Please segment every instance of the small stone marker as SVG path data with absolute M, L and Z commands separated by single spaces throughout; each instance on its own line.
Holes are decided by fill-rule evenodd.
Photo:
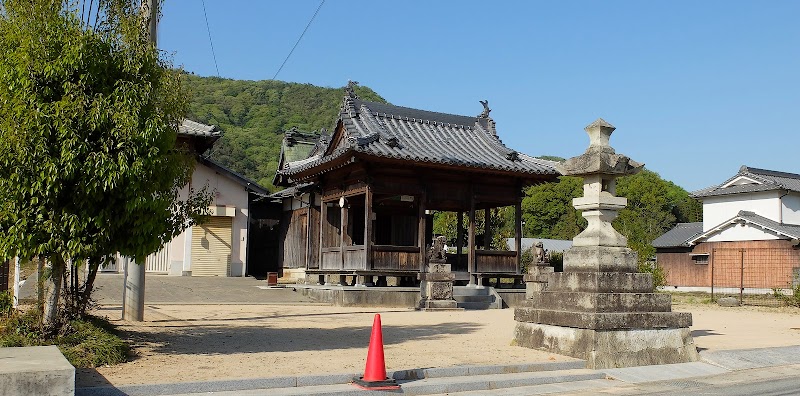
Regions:
M 723 307 L 736 307 L 740 306 L 739 299 L 738 299 L 734 297 L 722 297 L 724 298 L 719 298 L 717 301 L 718 305 L 722 306 Z

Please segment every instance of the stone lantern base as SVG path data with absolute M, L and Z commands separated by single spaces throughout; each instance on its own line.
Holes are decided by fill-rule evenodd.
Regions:
M 595 369 L 690 362 L 700 360 L 689 330 L 692 322 L 691 313 L 671 312 L 671 295 L 655 293 L 651 274 L 631 272 L 636 263 L 636 255 L 625 247 L 575 247 L 565 253 L 564 272 L 548 274 L 546 287 L 529 291 L 523 306 L 515 309 L 515 343 L 520 346 L 552 352 L 587 360 L 587 367 Z
M 587 368 L 596 369 L 678 363 L 698 361 L 699 357 L 688 328 L 601 330 L 575 328 L 532 323 L 518 322 L 515 331 L 515 340 L 518 345 L 587 360 Z

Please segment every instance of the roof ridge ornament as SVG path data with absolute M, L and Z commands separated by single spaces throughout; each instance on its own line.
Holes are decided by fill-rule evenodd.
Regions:
M 354 89 L 359 83 L 358 81 L 348 80 L 348 82 L 345 88 L 346 93 L 350 98 L 355 99 L 359 99 L 359 96 L 355 93 L 355 89 Z
M 477 117 L 480 118 L 489 118 L 489 114 L 491 110 L 488 105 L 488 100 L 479 100 L 479 101 L 483 106 L 483 112 Z

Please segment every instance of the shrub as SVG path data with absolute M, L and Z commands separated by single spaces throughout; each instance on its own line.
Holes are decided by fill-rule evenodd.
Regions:
M 800 307 L 800 284 L 796 284 L 792 289 L 793 293 L 791 296 L 788 296 L 783 293 L 781 289 L 777 288 L 773 288 L 773 296 L 777 299 L 785 303 L 790 306 Z
M 13 297 L 11 293 L 7 291 L 3 291 L 5 292 L 0 292 L 0 317 L 6 318 L 12 315 L 13 312 L 15 311 L 13 305 Z
M 63 326 L 58 334 L 49 338 L 44 335 L 39 324 L 39 314 L 34 309 L 23 313 L 15 313 L 8 317 L 0 320 L 0 347 L 16 347 L 50 345 L 57 345 L 61 351 L 73 366 L 83 368 L 117 364 L 124 362 L 128 356 L 129 346 L 114 333 L 113 326 L 104 318 L 90 316 L 83 319 L 75 319 Z
M 646 261 L 638 264 L 638 272 L 646 273 L 650 273 L 652 275 L 653 283 L 654 287 L 658 288 L 667 285 L 666 279 L 667 277 L 667 271 L 655 261 Z

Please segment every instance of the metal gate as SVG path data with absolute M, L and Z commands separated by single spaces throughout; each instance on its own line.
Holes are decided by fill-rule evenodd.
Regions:
M 741 304 L 760 305 L 782 305 L 780 299 L 775 298 L 775 291 L 791 295 L 793 284 L 793 275 L 800 266 L 800 254 L 790 249 L 772 248 L 716 248 L 712 250 L 711 265 L 711 283 L 712 301 L 715 297 L 732 296 L 737 297 Z
M 146 259 L 146 266 L 145 271 L 151 273 L 164 273 L 164 274 L 169 272 L 170 258 L 170 252 L 171 242 L 167 242 L 160 250 L 150 255 Z

